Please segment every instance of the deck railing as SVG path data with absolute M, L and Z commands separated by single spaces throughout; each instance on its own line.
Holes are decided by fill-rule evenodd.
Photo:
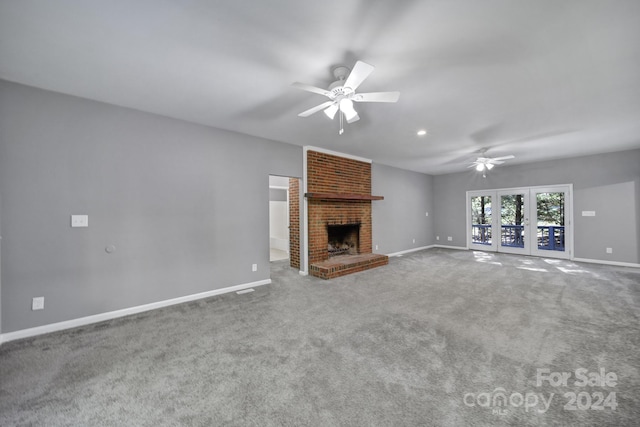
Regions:
M 537 244 L 539 250 L 546 250 L 565 251 L 565 230 L 564 226 L 555 226 L 537 226 Z M 501 225 L 501 246 L 524 248 L 525 229 L 523 225 Z M 492 245 L 492 229 L 490 224 L 474 224 L 472 227 L 472 243 L 483 245 Z
M 472 241 L 474 244 L 491 245 L 492 231 L 491 225 L 487 224 L 473 224 L 472 229 Z
M 538 226 L 537 235 L 538 249 L 543 250 L 565 251 L 565 226 Z
M 509 247 L 517 247 L 524 248 L 524 225 L 501 225 L 501 245 Z

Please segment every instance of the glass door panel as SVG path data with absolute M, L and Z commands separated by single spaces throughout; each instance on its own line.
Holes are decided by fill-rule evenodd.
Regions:
M 478 195 L 471 195 L 469 199 L 470 209 L 471 228 L 469 238 L 469 243 L 470 247 L 475 247 L 484 250 L 495 250 L 496 244 L 493 231 L 493 218 L 492 205 L 495 198 L 493 195 L 485 194 Z
M 537 189 L 532 192 L 535 197 L 535 210 L 532 216 L 532 222 L 535 227 L 536 239 L 536 243 L 532 249 L 532 252 L 537 255 L 544 256 L 569 258 L 567 247 L 568 229 L 566 229 L 568 215 L 566 199 L 568 191 L 564 188 L 550 188 L 548 189 Z
M 498 251 L 503 252 L 529 254 L 530 252 L 528 239 L 529 234 L 527 229 L 529 224 L 528 217 L 528 209 L 529 189 L 521 190 L 511 190 L 497 193 L 500 200 L 500 239 Z

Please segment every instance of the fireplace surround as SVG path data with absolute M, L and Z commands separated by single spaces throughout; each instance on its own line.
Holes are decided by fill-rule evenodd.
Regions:
M 312 275 L 327 279 L 387 264 L 388 256 L 372 254 L 372 236 L 371 203 L 376 200 L 382 200 L 383 196 L 371 196 L 371 164 L 366 162 L 310 150 L 307 153 L 307 189 L 308 241 L 309 270 Z

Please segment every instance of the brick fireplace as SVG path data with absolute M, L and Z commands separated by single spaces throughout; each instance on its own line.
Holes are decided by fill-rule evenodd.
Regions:
M 309 150 L 307 154 L 307 183 L 308 231 L 309 235 L 308 248 L 310 273 L 315 276 L 327 279 L 388 264 L 388 256 L 372 254 L 371 217 L 371 202 L 383 198 L 371 195 L 371 164 L 369 163 Z

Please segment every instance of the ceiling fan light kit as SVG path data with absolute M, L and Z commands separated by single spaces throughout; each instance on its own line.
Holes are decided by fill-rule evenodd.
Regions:
M 502 164 L 507 160 L 515 158 L 512 154 L 507 156 L 498 157 L 494 158 L 483 157 L 479 157 L 468 167 L 474 167 L 479 172 L 483 172 L 483 178 L 486 178 L 486 171 L 492 169 L 496 165 Z
M 339 108 L 337 104 L 333 104 L 324 110 L 324 112 L 327 116 L 329 118 L 333 120 Z
M 338 112 L 340 113 L 340 124 L 339 135 L 343 134 L 344 130 L 343 122 L 345 118 L 348 124 L 358 121 L 360 118 L 354 107 L 353 102 L 379 102 L 394 103 L 398 101 L 399 97 L 399 92 L 386 92 L 356 93 L 355 91 L 360 85 L 373 71 L 374 67 L 361 61 L 357 61 L 351 73 L 347 67 L 341 66 L 334 68 L 333 73 L 335 80 L 327 90 L 297 82 L 293 83 L 292 86 L 310 92 L 326 96 L 330 100 L 307 110 L 297 115 L 303 117 L 307 117 L 319 111 L 324 110 L 325 115 L 333 120 Z

